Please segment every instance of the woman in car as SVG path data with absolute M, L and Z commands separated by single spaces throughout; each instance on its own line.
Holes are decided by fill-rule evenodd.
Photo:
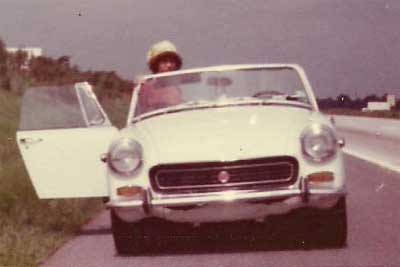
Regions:
M 178 87 L 171 85 L 155 85 L 148 83 L 143 86 L 139 95 L 140 101 L 141 113 L 148 112 L 157 109 L 175 105 L 182 103 L 182 92 Z M 179 70 L 182 65 L 182 61 L 181 57 L 178 53 L 175 45 L 169 41 L 165 40 L 154 44 L 150 49 L 147 56 L 148 67 L 155 74 Z

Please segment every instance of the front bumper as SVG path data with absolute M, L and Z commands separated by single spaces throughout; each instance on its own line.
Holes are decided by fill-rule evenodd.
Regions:
M 303 207 L 310 207 L 324 209 L 330 208 L 336 204 L 338 200 L 346 194 L 345 189 L 333 189 L 329 188 L 321 189 L 310 189 L 306 179 L 301 180 L 300 188 L 286 189 L 279 189 L 268 191 L 259 191 L 255 190 L 247 191 L 229 191 L 204 194 L 164 195 L 156 197 L 151 195 L 147 190 L 142 199 L 111 201 L 106 204 L 109 208 L 114 209 L 123 220 L 130 222 L 135 222 L 147 217 L 157 217 L 176 222 L 189 222 L 195 224 L 209 222 L 224 222 L 240 220 L 250 220 L 263 221 L 267 216 L 287 213 L 295 209 Z

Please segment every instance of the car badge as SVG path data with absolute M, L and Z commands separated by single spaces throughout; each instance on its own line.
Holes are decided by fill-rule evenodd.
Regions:
M 218 180 L 220 183 L 224 183 L 223 184 L 228 182 L 230 178 L 230 174 L 226 171 L 221 171 L 218 175 Z

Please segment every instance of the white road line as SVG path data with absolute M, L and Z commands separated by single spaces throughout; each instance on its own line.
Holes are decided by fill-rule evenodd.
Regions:
M 400 166 L 391 164 L 383 160 L 373 156 L 363 154 L 354 150 L 348 149 L 349 148 L 344 148 L 343 151 L 345 153 L 362 159 L 372 163 L 388 169 L 392 171 L 400 173 Z

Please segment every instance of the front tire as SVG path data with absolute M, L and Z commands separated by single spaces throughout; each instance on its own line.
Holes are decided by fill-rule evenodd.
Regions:
M 119 218 L 115 211 L 111 208 L 111 220 L 112 232 L 115 246 L 116 250 L 119 255 L 138 254 L 144 252 L 145 248 L 145 240 L 141 232 L 140 225 L 139 223 L 130 223 L 126 222 Z
M 346 198 L 342 197 L 334 207 L 328 211 L 326 215 L 324 216 L 326 221 L 325 222 L 327 226 L 327 230 L 328 232 L 324 235 L 325 239 L 322 239 L 326 245 L 337 247 L 342 247 L 346 246 L 347 242 L 347 215 Z
M 308 210 L 303 214 L 301 223 L 307 227 L 302 229 L 304 237 L 303 242 L 307 245 L 314 245 L 326 247 L 345 247 L 347 242 L 347 221 L 346 202 L 346 198 L 342 197 L 335 206 L 327 210 Z

